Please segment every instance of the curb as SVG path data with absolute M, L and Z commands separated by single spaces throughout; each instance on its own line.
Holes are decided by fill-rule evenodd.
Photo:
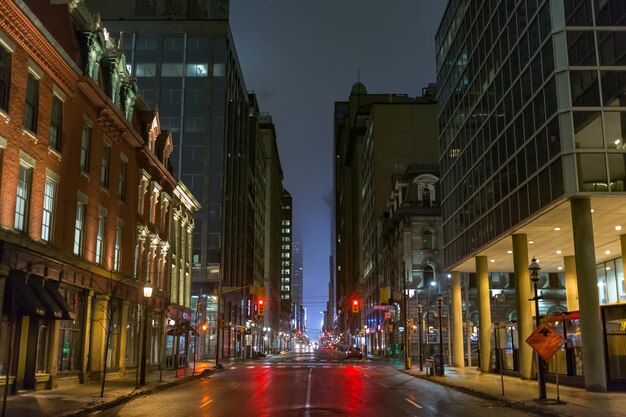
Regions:
M 207 377 L 218 370 L 212 369 L 206 369 L 197 374 L 186 376 L 177 380 L 160 384 L 152 387 L 137 390 L 127 394 L 121 395 L 108 401 L 103 400 L 103 401 L 75 410 L 69 411 L 60 415 L 62 417 L 82 417 L 97 412 L 109 409 L 138 398 L 150 395 L 156 393 L 206 377 Z
M 439 379 L 435 379 L 425 375 L 415 375 L 403 369 L 399 371 L 410 376 L 443 386 L 483 399 L 495 402 L 514 409 L 539 415 L 549 417 L 575 417 L 570 414 L 563 413 L 562 411 L 559 412 L 548 409 L 544 406 L 521 402 L 505 398 L 473 389 L 473 388 L 448 383 Z

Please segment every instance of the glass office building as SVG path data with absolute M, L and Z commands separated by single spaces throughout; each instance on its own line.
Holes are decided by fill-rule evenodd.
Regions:
M 626 4 L 623 0 L 450 0 L 436 36 L 438 81 L 440 89 L 439 110 L 445 253 L 446 266 L 450 271 L 476 272 L 475 257 L 487 257 L 490 271 L 513 271 L 516 257 L 515 234 L 523 237 L 525 247 L 517 250 L 520 259 L 528 255 L 540 257 L 544 273 L 567 273 L 567 256 L 575 258 L 580 305 L 582 333 L 587 335 L 586 350 L 601 349 L 602 336 L 594 329 L 602 327 L 597 307 L 603 303 L 602 320 L 609 316 L 606 312 L 611 300 L 598 293 L 596 266 L 624 257 L 626 240 L 621 231 L 626 196 L 624 188 L 626 168 Z M 586 358 L 585 369 L 605 368 L 603 363 Z M 610 350 L 593 354 L 611 361 Z M 589 382 L 585 375 L 587 389 L 597 389 L 599 385 Z

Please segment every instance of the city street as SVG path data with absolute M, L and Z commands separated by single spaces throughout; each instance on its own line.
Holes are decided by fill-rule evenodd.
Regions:
M 180 417 L 189 416 L 276 416 L 282 417 L 299 416 L 416 416 L 420 415 L 437 416 L 500 416 L 507 412 L 507 417 L 526 416 L 530 414 L 501 406 L 496 403 L 467 395 L 454 390 L 400 373 L 397 367 L 380 360 L 364 359 L 345 359 L 343 352 L 329 351 L 290 353 L 273 357 L 263 361 L 242 362 L 224 366 L 223 370 L 208 377 L 155 394 L 137 399 L 97 414 L 101 416 L 117 416 L 121 417 L 144 416 L 158 417 L 175 415 Z

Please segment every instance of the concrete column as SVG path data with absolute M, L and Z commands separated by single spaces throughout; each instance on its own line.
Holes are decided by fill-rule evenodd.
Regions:
M 565 283 L 566 293 L 567 311 L 579 311 L 578 292 L 578 287 L 576 271 L 576 260 L 575 256 L 565 256 L 564 259 L 564 263 Z M 624 253 L 623 249 L 621 253 Z
M 89 368 L 90 379 L 100 379 L 102 375 L 106 336 L 106 331 L 108 324 L 107 310 L 109 301 L 108 296 L 99 294 L 95 296 L 95 301 L 91 304 L 93 305 L 92 318 L 92 325 L 91 330 L 92 334 L 90 350 L 90 370 Z
M 452 326 L 452 334 L 453 356 L 452 365 L 455 367 L 464 367 L 464 354 L 463 331 L 462 303 L 461 294 L 461 273 L 456 271 L 452 273 L 452 317 L 453 321 Z
M 91 321 L 92 315 L 92 299 L 94 295 L 94 291 L 90 291 L 85 293 L 83 309 L 83 315 L 81 319 L 82 320 L 83 332 L 82 337 L 83 339 L 81 361 L 81 374 L 79 378 L 81 383 L 88 382 L 89 378 L 88 360 L 89 356 L 92 325 Z
M 492 347 L 490 334 L 491 330 L 490 293 L 489 288 L 488 265 L 487 257 L 483 256 L 475 256 L 476 268 L 476 272 L 478 299 L 479 323 L 479 338 L 480 360 L 480 368 L 482 372 L 489 372 L 491 363 L 490 359 Z
M 50 375 L 50 388 L 57 388 L 58 386 L 57 378 L 58 362 L 59 343 L 60 337 L 60 320 L 50 320 L 50 341 L 49 345 L 47 361 L 48 365 L 48 371 Z
M 600 314 L 596 267 L 595 248 L 590 198 L 574 198 L 570 200 L 572 220 L 579 297 L 581 334 L 585 388 L 589 391 L 603 392 L 607 390 L 603 342 L 603 329 Z
M 533 331 L 533 302 L 528 300 L 532 298 L 530 278 L 528 268 L 529 264 L 527 234 L 512 234 L 513 257 L 514 269 L 516 284 L 516 301 L 519 349 L 519 361 L 520 377 L 523 379 L 530 379 L 534 377 L 533 366 L 533 350 L 525 341 Z

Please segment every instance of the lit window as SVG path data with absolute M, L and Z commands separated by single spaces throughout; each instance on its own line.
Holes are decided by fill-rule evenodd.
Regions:
M 98 264 L 102 264 L 103 260 L 104 238 L 105 228 L 104 230 L 105 222 L 105 217 L 100 213 L 98 221 L 98 226 L 96 239 L 96 243 L 95 262 Z
M 85 214 L 86 204 L 82 202 L 78 202 L 77 207 L 76 219 L 75 223 L 75 227 L 74 246 L 73 251 L 75 255 L 82 255 L 83 251 L 84 226 L 84 222 Z
M 52 238 L 55 200 L 57 183 L 49 177 L 46 180 L 44 191 L 43 213 L 42 220 L 42 233 L 41 237 L 43 241 L 50 242 Z
M 116 230 L 115 242 L 114 249 L 113 270 L 115 271 L 119 271 L 121 256 L 121 249 L 122 233 L 122 229 L 119 225 Z
M 189 63 L 191 64 L 187 64 L 186 75 L 188 77 L 207 77 L 208 75 L 208 65 L 205 63 Z
M 32 168 L 21 164 L 19 166 L 16 202 L 14 225 L 14 228 L 20 231 L 26 231 L 28 224 L 27 220 L 28 216 L 30 200 L 30 190 L 32 174 Z

